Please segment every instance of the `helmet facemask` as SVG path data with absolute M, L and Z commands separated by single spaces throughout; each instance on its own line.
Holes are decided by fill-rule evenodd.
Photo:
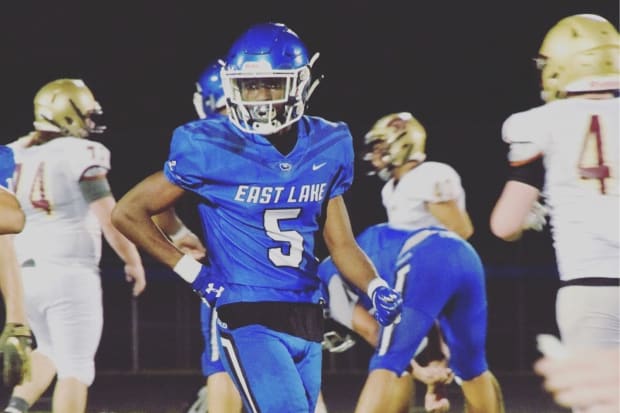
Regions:
M 252 71 L 247 70 L 239 71 L 232 71 L 222 70 L 222 80 L 230 116 L 232 122 L 245 132 L 266 135 L 274 134 L 299 120 L 303 115 L 308 95 L 309 84 L 311 79 L 309 66 L 305 66 L 298 69 L 286 70 L 264 70 L 258 65 L 258 70 Z M 265 89 L 269 92 L 258 94 L 253 92 L 258 89 Z

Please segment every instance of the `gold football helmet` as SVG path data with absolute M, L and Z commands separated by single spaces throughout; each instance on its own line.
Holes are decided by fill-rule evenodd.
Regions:
M 386 181 L 391 175 L 391 170 L 404 164 L 409 161 L 423 162 L 426 157 L 425 151 L 426 131 L 419 121 L 415 119 L 410 112 L 400 112 L 387 115 L 379 119 L 365 136 L 365 142 L 366 150 L 363 159 L 372 163 L 374 171 L 369 174 L 376 174 Z
M 84 138 L 93 133 L 100 133 L 105 130 L 105 126 L 99 126 L 90 118 L 94 115 L 102 115 L 101 105 L 96 101 L 91 91 L 81 79 L 57 79 L 43 86 L 36 94 L 34 100 L 34 113 L 35 117 L 34 126 L 36 130 L 41 131 L 58 132 L 64 135 Z
M 601 16 L 590 14 L 580 14 L 567 17 L 561 20 L 549 30 L 542 43 L 536 63 L 541 72 L 542 99 L 547 102 L 559 98 L 565 97 L 567 93 L 609 90 L 616 90 L 620 88 L 620 36 L 616 28 L 607 20 Z

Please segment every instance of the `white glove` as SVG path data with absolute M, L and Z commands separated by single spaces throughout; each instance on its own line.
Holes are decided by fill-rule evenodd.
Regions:
M 548 213 L 548 209 L 544 205 L 537 201 L 533 205 L 531 209 L 527 215 L 524 221 L 522 228 L 524 230 L 534 230 L 540 232 L 543 228 L 547 222 L 546 216 Z

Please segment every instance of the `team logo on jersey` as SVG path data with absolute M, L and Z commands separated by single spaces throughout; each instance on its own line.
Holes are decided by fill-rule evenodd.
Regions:
M 174 160 L 170 160 L 166 163 L 168 164 L 168 168 L 172 171 L 174 171 L 174 170 L 176 166 L 176 161 Z
M 215 289 L 215 284 L 213 283 L 209 283 L 204 291 L 207 295 L 213 295 L 217 298 L 219 298 L 223 292 L 225 287 L 221 286 Z
M 327 162 L 321 162 L 323 163 L 313 164 L 312 167 L 312 171 L 316 171 L 325 166 Z
M 279 165 L 280 169 L 285 172 L 287 172 L 291 170 L 292 168 L 292 164 L 287 162 L 281 162 Z

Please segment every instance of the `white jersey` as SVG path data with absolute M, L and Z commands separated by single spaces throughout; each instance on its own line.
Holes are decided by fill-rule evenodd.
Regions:
M 586 277 L 619 277 L 619 190 L 617 177 L 619 152 L 619 121 L 620 107 L 618 99 L 597 100 L 577 98 L 556 101 L 510 116 L 503 125 L 503 139 L 510 144 L 509 161 L 513 165 L 525 164 L 539 156 L 543 156 L 545 179 L 543 194 L 550 209 L 553 238 L 561 280 L 567 280 Z
M 90 173 L 106 173 L 110 168 L 110 151 L 98 142 L 72 137 L 55 138 L 44 144 L 25 148 L 19 140 L 9 145 L 14 151 L 16 164 L 14 180 L 15 192 L 26 215 L 26 225 L 23 231 L 15 237 L 15 246 L 20 264 L 32 259 L 38 265 L 47 264 L 67 266 L 73 265 L 97 267 L 101 256 L 101 229 L 97 219 L 89 209 L 89 205 L 84 198 L 78 182 Z
M 390 179 L 384 186 L 381 193 L 383 204 L 386 210 L 389 224 L 395 228 L 412 229 L 431 226 L 445 227 L 429 212 L 426 204 L 443 202 L 455 200 L 461 210 L 465 211 L 465 192 L 462 186 L 459 174 L 450 166 L 444 163 L 427 161 L 420 164 L 402 176 L 396 186 L 394 178 Z

